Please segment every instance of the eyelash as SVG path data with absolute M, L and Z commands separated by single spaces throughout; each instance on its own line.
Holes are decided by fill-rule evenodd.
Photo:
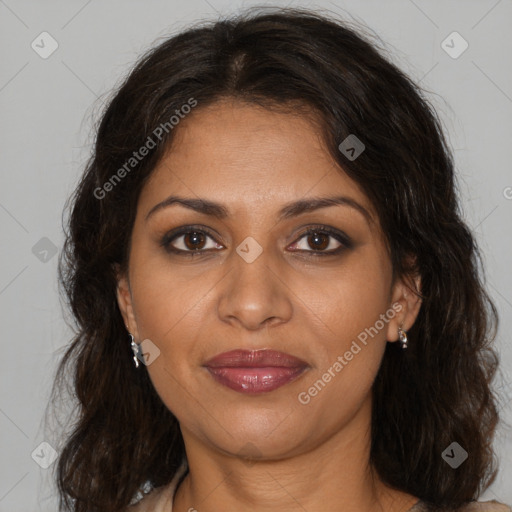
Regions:
M 294 245 L 301 240 L 306 237 L 313 234 L 322 234 L 330 236 L 343 245 L 333 250 L 327 251 L 301 250 L 301 248 L 292 252 L 303 252 L 310 253 L 311 256 L 316 257 L 335 256 L 344 251 L 353 247 L 353 243 L 351 239 L 343 233 L 323 225 L 311 226 L 304 232 L 291 244 Z M 183 235 L 194 233 L 204 234 L 211 238 L 217 243 L 213 234 L 207 228 L 196 226 L 185 226 L 176 229 L 166 234 L 161 240 L 160 244 L 167 251 L 180 256 L 191 257 L 195 257 L 203 255 L 207 252 L 213 251 L 211 249 L 187 250 L 177 249 L 172 247 L 171 242 Z

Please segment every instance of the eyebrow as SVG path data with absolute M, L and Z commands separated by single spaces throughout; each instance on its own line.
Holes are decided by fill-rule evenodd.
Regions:
M 366 208 L 352 198 L 345 196 L 335 196 L 331 197 L 315 197 L 298 200 L 287 204 L 278 212 L 278 220 L 280 221 L 322 208 L 341 205 L 349 207 L 359 212 L 365 219 L 370 226 L 373 224 L 373 218 Z M 229 210 L 221 204 L 206 199 L 198 198 L 188 198 L 172 195 L 161 202 L 152 207 L 145 217 L 146 222 L 156 212 L 175 204 L 178 204 L 200 213 L 220 219 L 225 219 L 229 217 Z

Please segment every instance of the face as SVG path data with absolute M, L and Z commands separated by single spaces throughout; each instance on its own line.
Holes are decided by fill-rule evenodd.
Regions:
M 155 169 L 140 196 L 132 235 L 128 273 L 119 278 L 118 302 L 126 324 L 138 343 L 144 339 L 151 363 L 138 371 L 147 371 L 157 392 L 179 421 L 185 440 L 194 438 L 207 448 L 234 455 L 242 453 L 249 441 L 258 455 L 271 459 L 305 452 L 358 424 L 359 430 L 370 422 L 371 386 L 378 370 L 387 341 L 397 341 L 399 324 L 410 329 L 419 307 L 402 281 L 391 282 L 391 265 L 377 217 L 366 195 L 329 156 L 314 124 L 304 118 L 227 101 L 196 111 L 180 123 L 173 146 Z M 217 355 L 235 350 L 258 351 L 265 349 L 286 353 L 288 358 L 273 353 L 255 369 L 234 356 L 219 361 L 216 369 L 205 365 Z M 314 199 L 344 197 L 339 203 L 308 204 Z M 178 196 L 196 203 L 167 202 L 168 196 Z M 207 208 L 199 199 L 216 204 Z

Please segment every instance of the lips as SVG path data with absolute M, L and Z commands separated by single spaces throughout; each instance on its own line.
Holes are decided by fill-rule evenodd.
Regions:
M 273 366 L 274 367 L 281 367 L 294 368 L 302 366 L 308 366 L 307 363 L 289 354 L 282 352 L 271 350 L 263 349 L 261 350 L 235 350 L 228 352 L 222 353 L 214 357 L 205 363 L 205 366 L 214 368 L 217 367 L 250 367 L 252 368 Z
M 221 384 L 241 393 L 259 393 L 272 391 L 298 378 L 309 366 L 306 362 L 287 353 L 264 349 L 262 350 L 234 350 L 220 354 L 207 361 L 204 365 L 215 380 Z

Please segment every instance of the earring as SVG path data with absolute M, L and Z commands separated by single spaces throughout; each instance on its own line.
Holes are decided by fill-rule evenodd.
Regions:
M 402 328 L 402 326 L 401 325 L 398 329 L 399 338 L 401 343 L 401 347 L 402 349 L 406 349 L 408 345 L 407 344 L 408 339 L 407 337 L 407 333 Z
M 130 332 L 129 334 L 131 341 L 131 346 L 133 353 L 133 357 L 136 368 L 140 367 L 139 366 L 139 361 L 138 356 L 140 352 L 140 345 L 135 342 L 133 336 Z

